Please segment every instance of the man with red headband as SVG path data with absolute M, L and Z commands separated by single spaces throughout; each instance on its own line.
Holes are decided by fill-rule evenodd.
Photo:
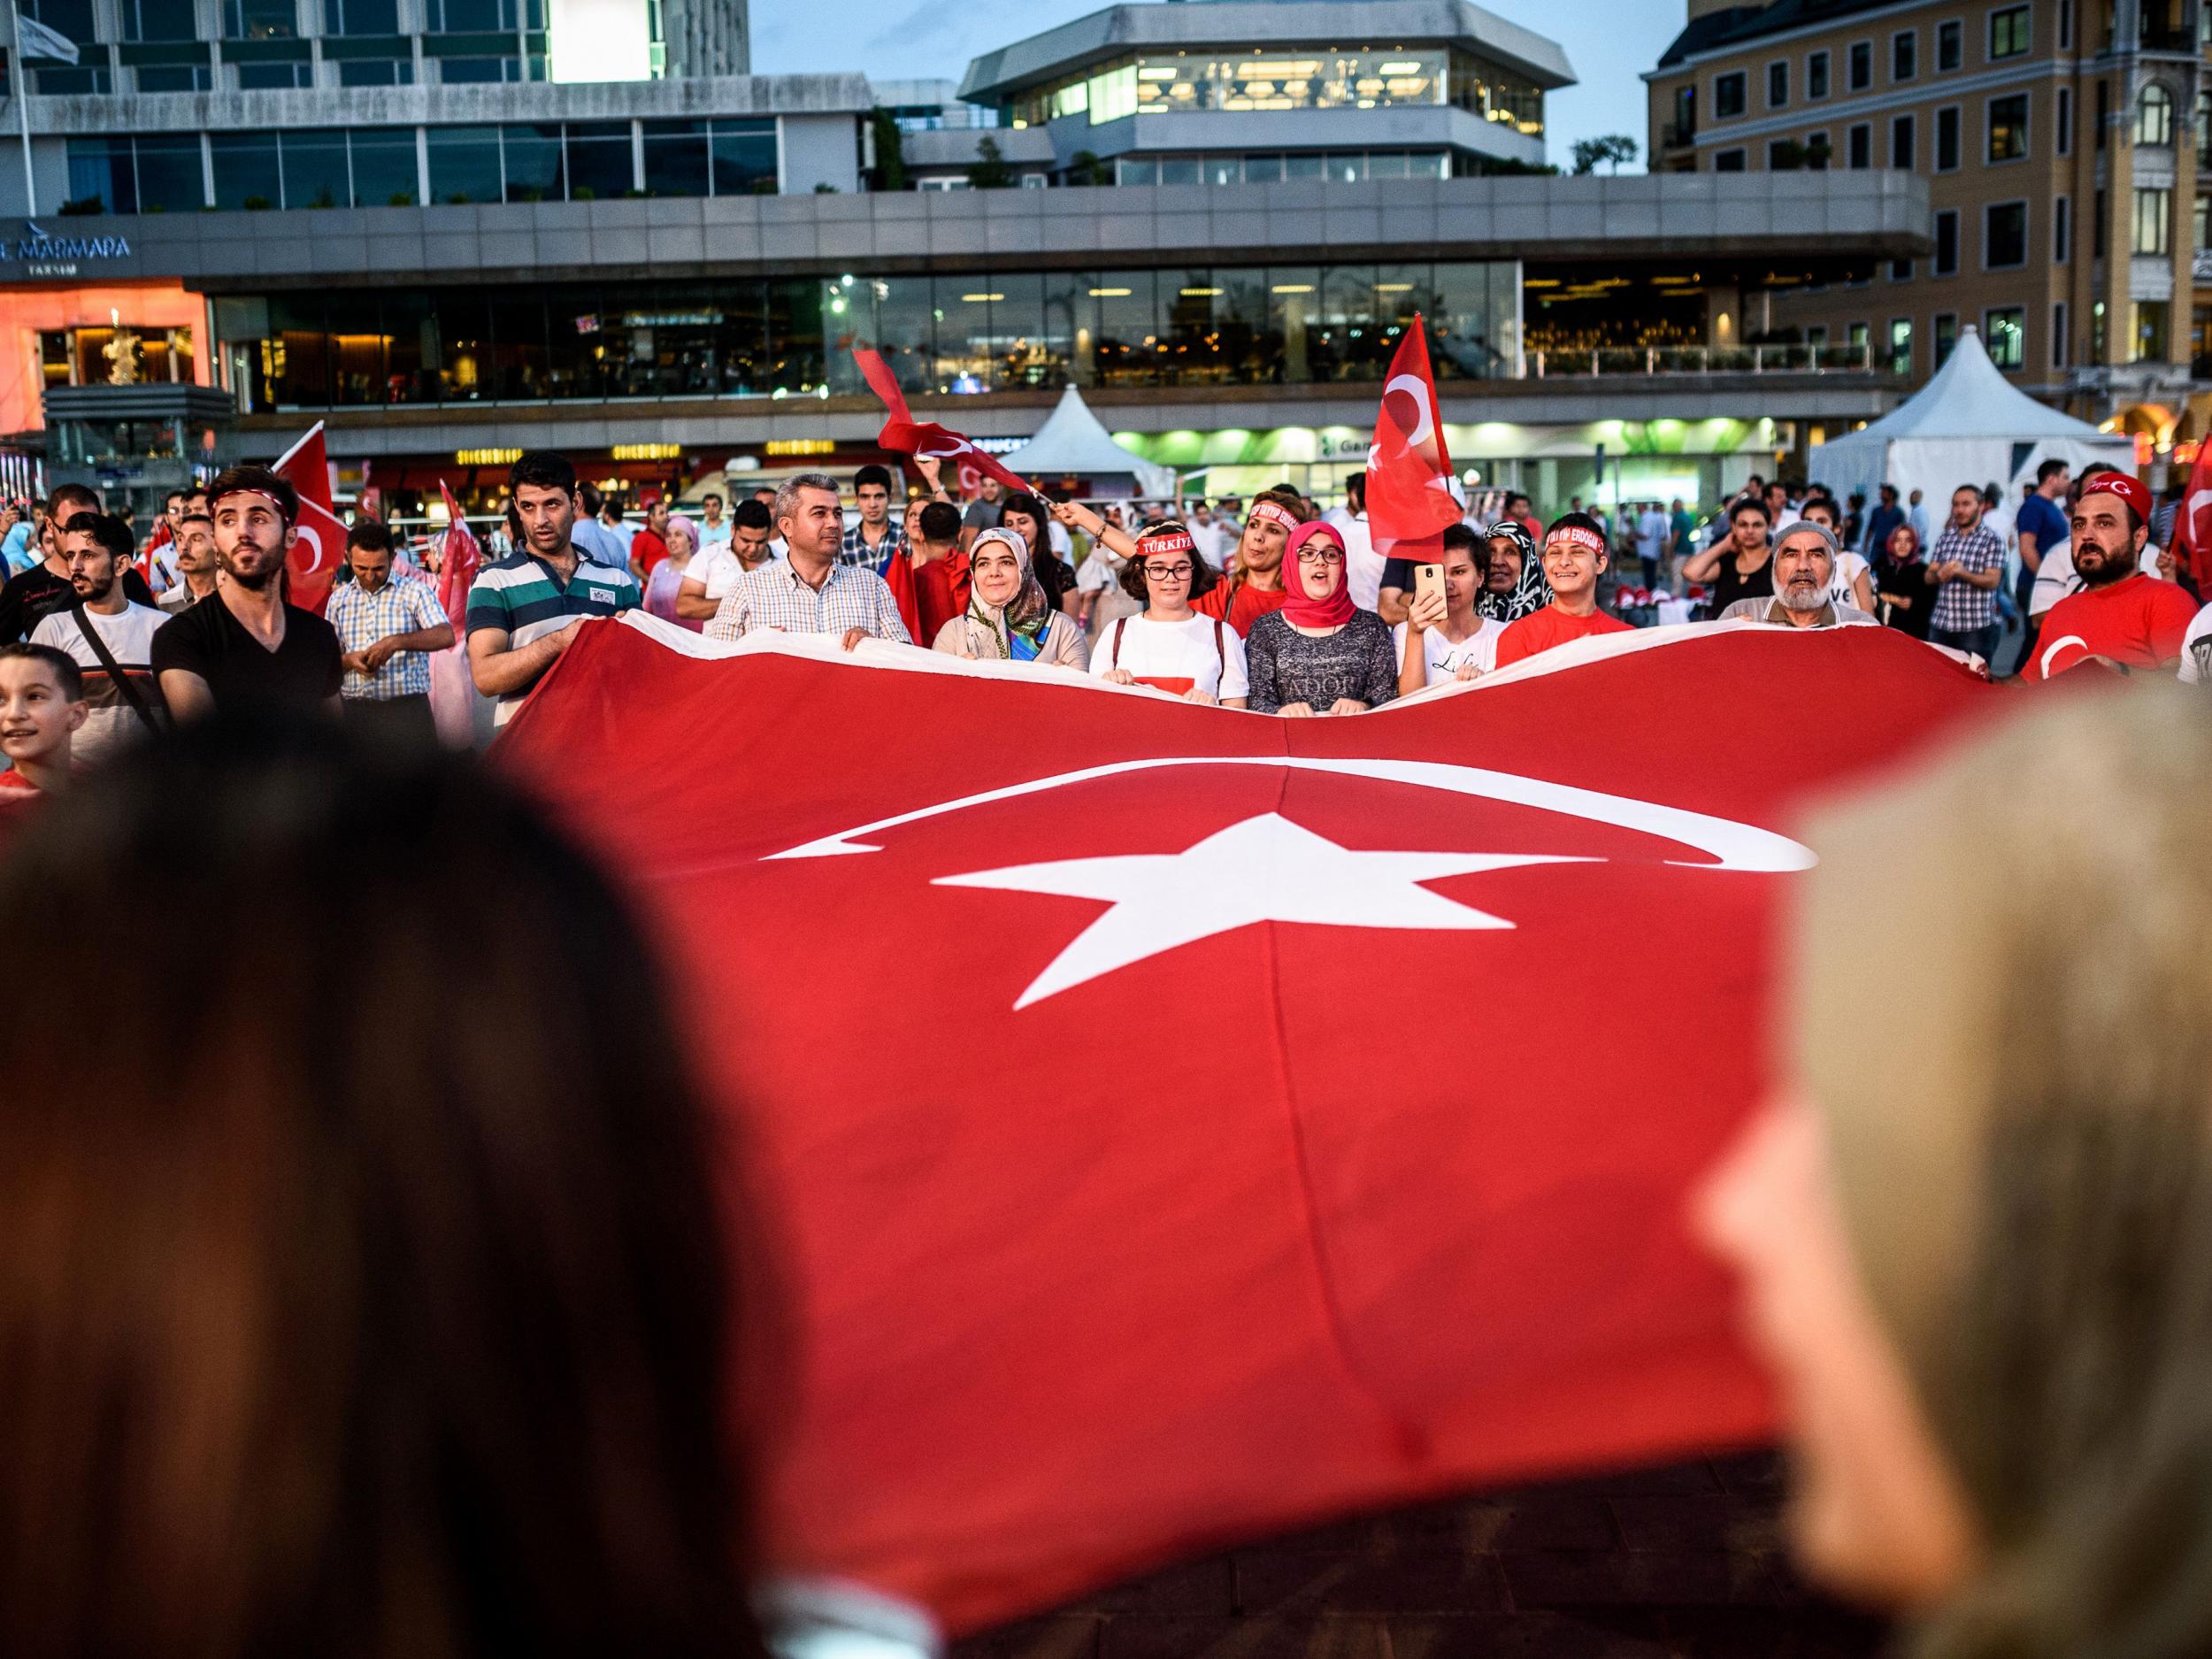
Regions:
M 1607 568 L 1609 557 L 1606 534 L 1589 514 L 1570 512 L 1554 523 L 1547 535 L 1541 554 L 1544 573 L 1553 593 L 1550 603 L 1511 624 L 1498 640 L 1496 663 L 1500 669 L 1571 641 L 1592 635 L 1630 631 L 1630 626 L 1598 610 L 1596 600 L 1598 578 Z
M 1248 635 L 1257 618 L 1283 608 L 1286 598 L 1283 564 L 1290 536 L 1303 520 L 1302 505 L 1294 491 L 1279 487 L 1256 497 L 1236 549 L 1241 555 L 1233 575 L 1192 602 L 1194 610 L 1200 614 L 1225 620 L 1240 635 Z
M 285 603 L 285 570 L 297 535 L 298 499 L 292 484 L 266 467 L 242 465 L 220 473 L 207 492 L 218 561 L 226 579 L 207 598 L 163 624 L 151 638 L 150 664 L 172 716 L 180 721 L 253 704 L 337 709 L 343 672 L 339 636 L 325 618 Z
M 2044 680 L 2093 660 L 2124 671 L 2170 672 L 2179 661 L 2198 607 L 2177 584 L 2145 574 L 2139 565 L 2147 541 L 2151 502 L 2148 489 L 2134 477 L 2115 471 L 2088 480 L 2073 510 L 2070 548 L 2075 575 L 2083 584 L 2081 590 L 2060 601 L 2047 612 L 2034 653 L 2021 672 L 2027 680 Z

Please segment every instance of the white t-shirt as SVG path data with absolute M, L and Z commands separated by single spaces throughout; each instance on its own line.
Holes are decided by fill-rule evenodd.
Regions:
M 1076 572 L 1076 588 L 1079 592 L 1090 593 L 1105 592 L 1118 583 L 1120 564 L 1102 542 L 1094 542 L 1092 549 Z
M 2212 603 L 2208 603 L 2198 614 L 2185 636 L 2178 677 L 2184 684 L 2212 685 Z
M 1247 697 L 1249 690 L 1244 642 L 1234 628 L 1212 618 L 1196 616 L 1181 622 L 1159 622 L 1137 614 L 1107 626 L 1092 652 L 1090 672 L 1102 678 L 1118 667 L 1140 680 L 1190 680 L 1194 687 L 1221 699 Z
M 1071 535 L 1067 527 L 1056 519 L 1048 519 L 1045 526 L 1049 549 L 1064 561 L 1071 561 L 1073 549 Z
M 1868 562 L 1858 553 L 1846 549 L 1837 559 L 1829 593 L 1832 603 L 1859 607 L 1855 585 L 1859 577 L 1866 575 L 1870 569 Z
M 1435 626 L 1424 629 L 1424 643 L 1427 685 L 1432 686 L 1455 680 L 1462 664 L 1471 664 L 1478 672 L 1486 673 L 1495 670 L 1497 642 L 1508 625 L 1492 618 L 1482 618 L 1476 633 L 1464 641 L 1455 643 Z M 1408 624 L 1401 622 L 1394 629 L 1394 662 L 1403 664 Z
M 1669 521 L 1664 515 L 1655 511 L 1647 511 L 1637 520 L 1636 532 L 1637 552 L 1640 558 L 1657 559 L 1661 557 L 1669 536 Z
M 88 698 L 92 706 L 86 725 L 80 730 L 73 748 L 73 758 L 96 766 L 119 749 L 145 734 L 143 724 L 119 691 L 110 688 L 104 665 L 68 611 L 63 611 L 43 618 L 30 635 L 30 643 L 60 649 L 88 672 Z M 160 610 L 131 603 L 122 612 L 107 615 L 88 610 L 86 614 L 119 666 L 129 673 L 146 701 L 159 707 L 159 693 L 150 665 L 152 634 L 172 618 Z
M 685 573 L 687 578 L 698 580 L 703 583 L 706 597 L 718 602 L 735 588 L 743 572 L 742 566 L 727 541 L 705 546 L 694 559 Z
M 1364 514 L 1348 518 L 1336 527 L 1343 541 L 1347 557 L 1347 584 L 1356 607 L 1371 611 L 1377 610 L 1386 559 L 1373 550 L 1369 520 Z

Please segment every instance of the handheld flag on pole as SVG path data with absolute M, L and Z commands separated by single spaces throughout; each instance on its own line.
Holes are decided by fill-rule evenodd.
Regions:
M 346 526 L 335 515 L 321 421 L 272 465 L 272 470 L 292 485 L 300 500 L 296 540 L 288 565 L 290 581 L 289 602 L 319 616 L 323 611 L 346 548 Z
M 1464 508 L 1452 492 L 1453 470 L 1443 436 L 1422 316 L 1417 313 L 1393 359 L 1382 396 L 1373 443 L 1369 451 L 1366 500 L 1371 545 L 1376 555 L 1428 563 L 1440 563 L 1442 532 L 1463 517 Z
M 442 478 L 439 488 L 449 515 L 449 526 L 442 541 L 438 588 L 441 605 L 456 626 L 457 636 L 462 627 L 469 590 L 481 563 L 481 548 Z
M 884 449 L 924 458 L 964 461 L 1011 489 L 1030 494 L 1033 486 L 974 446 L 968 438 L 941 425 L 915 422 L 894 373 L 879 353 L 871 348 L 855 347 L 852 355 L 864 380 L 885 406 L 887 417 L 878 441 Z
M 2208 583 L 2212 583 L 2212 442 L 2200 446 L 2177 519 L 2175 549 L 2179 568 L 2192 577 L 2200 597 L 2207 595 Z

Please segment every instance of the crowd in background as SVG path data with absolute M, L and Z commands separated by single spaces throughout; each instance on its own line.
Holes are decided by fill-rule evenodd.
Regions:
M 328 704 L 360 725 L 432 740 L 434 665 L 461 645 L 468 685 L 502 726 L 590 618 L 636 609 L 720 641 L 766 630 L 915 643 L 966 659 L 1057 666 L 1207 703 L 1294 718 L 1355 716 L 1440 684 L 1471 680 L 1575 641 L 1651 624 L 1702 620 L 1788 628 L 1888 627 L 1984 672 L 2038 680 L 2081 665 L 2212 681 L 2212 608 L 2200 603 L 2200 570 L 2176 545 L 2177 509 L 2117 469 L 2045 462 L 2016 509 L 1985 487 L 1962 482 L 1934 526 L 1920 493 L 1884 487 L 1873 504 L 1755 476 L 1701 526 L 1677 502 L 1570 509 L 1544 527 L 1517 492 L 1464 518 L 1411 558 L 1377 549 L 1360 474 L 1328 510 L 1290 485 L 1182 507 L 1059 499 L 984 480 L 974 501 L 956 501 L 933 461 L 895 512 L 902 481 L 881 465 L 839 480 L 803 472 L 729 506 L 709 492 L 695 518 L 656 499 L 635 523 L 561 456 L 533 451 L 511 469 L 504 514 L 457 618 L 439 601 L 436 546 L 409 547 L 375 518 L 357 517 L 348 532 L 344 570 L 320 616 L 288 603 L 285 572 L 300 512 L 292 486 L 266 468 L 233 468 L 204 490 L 173 494 L 146 545 L 86 487 L 63 486 L 0 534 L 12 569 L 0 599 L 0 800 L 52 787 L 142 735 L 215 707 L 263 699 Z

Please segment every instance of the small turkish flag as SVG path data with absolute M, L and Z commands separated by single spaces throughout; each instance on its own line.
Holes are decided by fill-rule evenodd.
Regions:
M 941 461 L 957 459 L 962 468 L 971 465 L 1011 489 L 1031 494 L 1033 486 L 977 448 L 966 437 L 940 425 L 915 422 L 894 373 L 879 353 L 869 348 L 855 347 L 852 355 L 865 380 L 885 405 L 887 418 L 878 440 L 883 449 Z
M 1453 471 L 1443 434 L 1422 317 L 1417 312 L 1394 357 L 1386 380 L 1368 462 L 1366 500 L 1371 543 L 1376 555 L 1431 563 L 1440 562 L 1442 532 L 1463 517 L 1463 508 L 1451 492 Z
M 2200 599 L 2212 602 L 2212 442 L 2200 446 L 2177 520 L 2177 561 L 2181 570 L 2188 573 Z
M 2004 694 L 1895 630 L 1656 630 L 1584 641 L 1403 708 L 1353 718 L 1278 721 L 1108 686 L 1071 672 L 776 633 L 723 644 L 638 613 L 585 625 L 493 750 L 622 871 L 659 925 L 711 1094 L 755 1170 L 739 1236 L 775 1241 L 788 1328 L 780 1327 L 765 1530 L 782 1566 L 852 1578 L 921 1601 L 958 1633 L 1171 1559 L 1367 1506 L 1753 1440 L 1770 1431 L 1768 1394 L 1735 1339 L 1732 1285 L 1688 1234 L 1686 1196 L 1770 1083 L 1763 1050 L 1780 907 L 1811 855 L 1788 834 L 1800 802 L 1926 747 Z M 1653 744 L 1623 707 L 1678 723 L 1725 708 L 1694 744 Z M 1658 1014 L 1626 1032 L 1610 1009 L 1619 987 L 1668 987 Z
M 440 479 L 440 490 L 449 515 L 449 526 L 442 538 L 438 589 L 442 606 L 456 627 L 457 637 L 464 628 L 467 595 L 481 563 L 481 548 L 444 480 Z
M 296 541 L 288 562 L 289 603 L 321 615 L 345 553 L 347 528 L 335 514 L 321 421 L 273 465 L 271 469 L 291 483 L 298 495 L 300 508 Z

